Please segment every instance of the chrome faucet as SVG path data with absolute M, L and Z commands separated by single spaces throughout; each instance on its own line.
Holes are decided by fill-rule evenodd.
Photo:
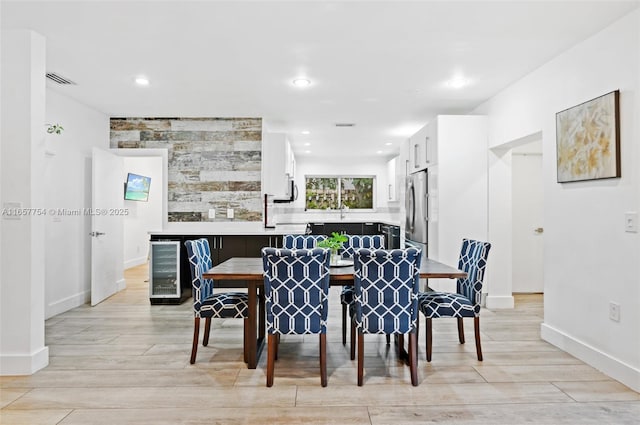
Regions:
M 340 218 L 341 220 L 345 218 L 346 211 L 346 207 L 343 202 L 342 204 L 341 202 L 340 207 Z

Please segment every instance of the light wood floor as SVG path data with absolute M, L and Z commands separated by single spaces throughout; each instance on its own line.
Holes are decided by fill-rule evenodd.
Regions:
M 388 424 L 637 424 L 640 417 L 640 395 L 539 338 L 543 311 L 541 295 L 518 295 L 515 310 L 481 311 L 484 362 L 476 361 L 471 320 L 466 326 L 466 345 L 458 344 L 455 321 L 434 319 L 434 359 L 429 365 L 424 358 L 424 339 L 420 338 L 419 362 L 420 385 L 412 388 L 407 367 L 399 363 L 382 336 L 367 336 L 364 387 L 356 387 L 356 363 L 349 360 L 348 349 L 341 344 L 338 288 L 332 288 L 328 340 L 328 388 L 320 387 L 317 336 L 283 337 L 276 367 L 274 388 L 265 388 L 265 352 L 256 370 L 248 370 L 242 360 L 242 322 L 238 320 L 215 320 L 209 347 L 199 347 L 196 365 L 188 364 L 193 320 L 190 302 L 177 306 L 151 306 L 148 301 L 146 265 L 125 271 L 128 288 L 95 307 L 82 306 L 46 321 L 46 342 L 50 350 L 50 365 L 32 376 L 0 378 L 0 424 L 154 424 Z

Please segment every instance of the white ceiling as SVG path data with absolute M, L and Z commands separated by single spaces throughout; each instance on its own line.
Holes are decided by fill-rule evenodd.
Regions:
M 75 81 L 78 86 L 49 86 L 58 91 L 111 116 L 180 117 L 263 117 L 269 130 L 287 132 L 298 156 L 308 150 L 316 155 L 360 157 L 382 151 L 385 156 L 398 151 L 399 145 L 436 114 L 466 113 L 515 81 L 638 6 L 638 1 L 406 1 L 253 1 L 57 1 L 3 0 L 0 9 L 2 29 L 30 28 L 47 38 L 47 69 Z M 445 84 L 458 72 L 471 82 L 463 89 L 452 89 Z M 293 88 L 292 79 L 301 76 L 311 79 L 312 85 L 304 89 Z M 152 81 L 148 87 L 136 87 L 133 79 L 142 73 Z M 335 128 L 335 123 L 356 123 L 354 128 Z

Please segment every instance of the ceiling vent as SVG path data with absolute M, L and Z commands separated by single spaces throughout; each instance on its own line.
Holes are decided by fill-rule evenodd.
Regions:
M 46 78 L 58 84 L 63 85 L 77 85 L 76 83 L 70 80 L 55 73 L 51 73 L 50 72 L 46 73 Z
M 354 127 L 355 125 L 355 123 L 336 123 L 335 126 L 338 127 Z

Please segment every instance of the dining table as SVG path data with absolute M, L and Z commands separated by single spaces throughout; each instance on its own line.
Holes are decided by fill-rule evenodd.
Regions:
M 248 288 L 248 322 L 247 337 L 244 347 L 244 357 L 249 369 L 255 369 L 264 346 L 265 338 L 265 312 L 264 281 L 262 258 L 250 257 L 232 257 L 214 266 L 203 274 L 203 278 L 217 280 L 234 281 L 238 283 L 237 288 Z M 468 275 L 464 271 L 428 258 L 423 258 L 420 267 L 420 278 L 464 278 Z M 339 267 L 330 267 L 330 286 L 341 286 L 354 285 L 354 265 L 341 266 Z

